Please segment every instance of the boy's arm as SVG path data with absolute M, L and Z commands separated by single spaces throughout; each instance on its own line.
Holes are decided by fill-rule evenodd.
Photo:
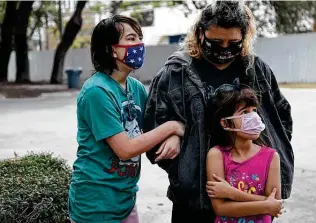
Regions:
M 178 124 L 174 121 L 169 121 L 148 132 L 139 135 L 134 138 L 130 139 L 125 132 L 122 132 L 110 137 L 105 139 L 106 142 L 116 154 L 119 158 L 123 160 L 127 160 L 148 151 L 158 144 L 163 141 L 170 136 L 176 134 L 181 131 L 180 123 Z M 179 125 L 179 129 L 175 126 Z
M 170 136 L 176 134 L 182 137 L 184 130 L 183 125 L 175 121 L 166 122 L 151 131 L 131 139 L 127 136 L 121 123 L 120 112 L 116 105 L 114 96 L 108 91 L 100 87 L 95 87 L 88 89 L 78 103 L 78 113 L 85 121 L 89 127 L 96 141 L 105 141 L 119 158 L 123 160 L 128 160 L 149 150 Z

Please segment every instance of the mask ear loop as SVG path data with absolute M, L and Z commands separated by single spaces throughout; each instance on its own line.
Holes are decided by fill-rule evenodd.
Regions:
M 242 115 L 237 115 L 239 116 L 231 116 L 224 118 L 225 121 L 228 126 L 227 120 L 230 120 L 238 118 L 242 118 Z M 224 130 L 229 131 L 233 131 L 238 132 L 236 131 L 241 131 L 241 129 L 232 128 L 228 127 L 223 127 Z
M 225 119 L 223 120 L 232 119 L 242 118 L 242 115 L 237 115 L 239 116 L 231 116 L 224 118 Z
M 126 59 L 128 52 L 128 47 L 130 46 L 120 45 L 113 45 L 113 47 L 125 48 L 123 49 L 125 49 L 125 53 L 123 59 L 115 58 L 117 60 L 125 64 L 126 63 Z
M 237 132 L 238 131 L 242 131 L 239 129 L 227 128 L 223 128 L 224 130 L 229 131 L 233 131 Z

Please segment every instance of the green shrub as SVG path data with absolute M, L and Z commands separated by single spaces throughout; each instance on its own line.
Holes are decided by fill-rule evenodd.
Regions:
M 52 154 L 43 153 L 41 154 L 32 154 L 32 153 L 20 158 L 0 161 L 0 223 L 30 223 L 37 222 L 46 223 L 50 222 L 55 223 L 61 223 L 68 222 L 67 202 L 68 198 L 68 187 L 71 175 L 71 169 L 63 159 L 53 157 Z

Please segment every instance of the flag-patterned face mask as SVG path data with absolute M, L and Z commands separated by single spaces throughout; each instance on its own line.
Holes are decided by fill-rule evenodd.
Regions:
M 124 58 L 122 60 L 120 59 L 116 59 L 118 60 L 125 64 L 129 67 L 136 70 L 137 69 L 138 69 L 142 66 L 144 62 L 145 48 L 143 43 L 139 44 L 129 45 L 114 45 L 114 47 L 116 47 L 125 48 L 126 50 Z

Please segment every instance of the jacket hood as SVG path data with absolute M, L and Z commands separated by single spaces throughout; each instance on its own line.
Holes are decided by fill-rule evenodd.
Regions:
M 191 64 L 192 60 L 192 59 L 189 55 L 184 48 L 181 48 L 181 49 L 175 52 L 170 56 L 168 58 L 165 64 L 166 65 L 175 64 L 179 64 L 183 66 L 189 66 Z

